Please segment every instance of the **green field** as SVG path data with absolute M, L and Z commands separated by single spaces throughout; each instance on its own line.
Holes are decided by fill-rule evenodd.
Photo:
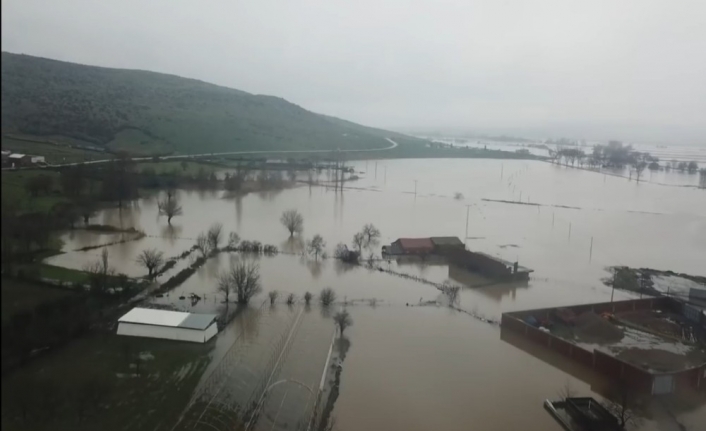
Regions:
M 22 171 L 2 171 L 2 197 L 3 203 L 7 202 L 11 202 L 18 207 L 21 212 L 48 212 L 55 204 L 68 201 L 62 194 L 61 188 L 59 182 L 59 173 L 48 170 L 24 170 Z M 25 185 L 30 178 L 39 175 L 46 175 L 52 178 L 53 185 L 50 193 L 32 197 L 26 189 Z
M 122 430 L 170 430 L 188 402 L 195 387 L 211 359 L 209 354 L 215 345 L 121 336 L 109 333 L 84 337 L 51 354 L 36 360 L 2 379 L 2 430 Z
M 19 312 L 34 310 L 41 303 L 54 301 L 75 293 L 67 289 L 54 288 L 42 285 L 37 285 L 30 282 L 26 282 L 3 278 L 1 289 L 2 294 L 1 297 L 2 302 L 1 309 L 3 323 L 13 315 Z

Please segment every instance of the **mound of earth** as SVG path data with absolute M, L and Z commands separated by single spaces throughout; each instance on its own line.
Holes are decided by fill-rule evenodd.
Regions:
M 576 317 L 575 322 L 574 335 L 580 341 L 588 343 L 608 344 L 618 342 L 623 338 L 624 334 L 623 330 L 610 322 L 591 311 L 580 314 Z

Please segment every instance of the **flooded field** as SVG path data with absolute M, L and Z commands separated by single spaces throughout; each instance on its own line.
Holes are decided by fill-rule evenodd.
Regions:
M 362 179 L 349 183 L 342 193 L 316 186 L 233 197 L 220 192 L 178 191 L 184 215 L 173 219 L 171 228 L 158 214 L 157 195 L 142 199 L 129 208 L 103 210 L 91 222 L 141 230 L 146 238 L 108 246 L 111 266 L 133 277 L 146 274 L 135 261 L 138 252 L 154 247 L 173 257 L 192 247 L 198 234 L 215 222 L 223 223 L 225 231 L 296 253 L 307 239 L 318 233 L 326 239 L 329 255 L 338 241 L 350 244 L 353 235 L 366 223 L 374 223 L 382 232 L 381 246 L 404 236 L 459 236 L 470 250 L 490 253 L 534 269 L 530 282 L 479 287 L 483 280 L 448 265 L 431 262 L 379 262 L 380 267 L 434 281 L 462 284 L 459 308 L 495 320 L 505 311 L 611 300 L 612 291 L 602 283 L 608 266 L 645 267 L 706 276 L 706 190 L 642 182 L 539 162 L 487 160 L 389 160 L 351 163 Z M 499 328 L 445 307 L 415 306 L 422 301 L 437 299 L 439 292 L 433 286 L 379 271 L 344 265 L 330 258 L 317 261 L 283 253 L 276 257 L 258 256 L 264 292 L 275 290 L 301 298 L 306 291 L 317 294 L 325 287 L 333 287 L 340 302 L 347 300 L 355 324 L 346 332 L 350 345 L 341 379 L 340 395 L 333 412 L 339 430 L 378 429 L 467 429 L 472 422 L 484 429 L 561 429 L 541 407 L 545 398 L 554 398 L 568 379 L 581 395 L 597 394 L 592 385 L 599 377 L 577 378 L 572 365 L 541 359 L 503 340 Z M 312 303 L 280 374 L 310 386 L 319 381 L 334 323 Z M 219 312 L 224 306 L 216 292 L 218 274 L 239 259 L 253 259 L 238 253 L 221 253 L 205 262 L 186 282 L 163 297 L 149 299 L 152 304 L 199 312 Z M 300 413 L 309 409 L 307 391 L 282 385 L 265 404 L 262 422 L 268 429 L 301 423 Z M 79 269 L 100 255 L 100 249 L 78 252 L 81 247 L 112 242 L 122 234 L 100 235 L 83 230 L 64 234 L 66 253 L 48 259 L 51 264 Z M 235 354 L 242 369 L 224 381 L 234 400 L 251 390 L 237 390 L 238 385 L 255 386 L 273 349 L 268 347 Z M 267 345 L 281 334 L 297 311 L 289 309 L 283 302 L 263 314 L 269 316 L 246 332 L 248 344 Z M 202 389 L 231 346 L 250 317 L 238 317 L 216 338 L 212 360 L 198 387 Z M 279 221 L 282 211 L 295 208 L 305 216 L 303 237 L 292 239 Z M 687 427 L 706 422 L 706 405 L 703 398 L 676 414 Z M 661 417 L 655 412 L 642 429 L 661 429 Z M 160 278 L 162 282 L 189 263 L 188 258 Z M 196 293 L 203 298 L 193 304 L 179 296 Z M 615 291 L 614 299 L 631 298 L 633 294 Z M 257 307 L 266 297 L 261 294 L 250 307 Z

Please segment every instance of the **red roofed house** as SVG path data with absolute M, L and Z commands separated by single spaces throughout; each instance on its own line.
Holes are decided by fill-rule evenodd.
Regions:
M 391 255 L 424 255 L 433 253 L 434 249 L 434 245 L 430 238 L 400 238 L 392 243 L 390 246 L 383 247 L 383 253 Z

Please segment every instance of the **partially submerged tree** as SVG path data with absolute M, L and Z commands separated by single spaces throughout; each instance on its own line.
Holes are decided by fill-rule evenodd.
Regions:
M 352 326 L 353 321 L 348 312 L 345 309 L 335 314 L 333 318 L 340 331 L 340 336 L 343 336 L 344 330 L 348 327 Z
M 332 304 L 336 299 L 336 295 L 332 288 L 328 287 L 322 290 L 319 297 L 321 304 L 326 307 Z
M 273 290 L 268 293 L 270 304 L 273 305 L 276 301 L 279 296 L 279 292 L 277 290 Z
M 168 217 L 168 224 L 171 224 L 171 219 L 174 217 L 179 216 L 183 214 L 183 210 L 181 206 L 176 199 L 170 198 L 158 202 L 159 214 Z
M 152 278 L 154 270 L 163 265 L 164 261 L 164 253 L 155 249 L 146 249 L 141 252 L 137 257 L 136 262 L 148 270 L 148 277 Z
M 234 290 L 237 296 L 238 303 L 243 304 L 249 303 L 250 299 L 261 292 L 262 289 L 260 280 L 259 267 L 256 263 L 250 262 L 242 262 L 242 261 L 231 267 L 230 274 L 231 280 L 233 284 Z
M 239 235 L 235 232 L 231 232 L 229 235 L 228 242 L 227 244 L 228 248 L 235 248 L 239 244 L 241 239 L 240 239 Z
M 634 168 L 636 173 L 636 181 L 639 183 L 641 175 L 647 166 L 647 162 L 646 162 L 642 160 L 637 160 L 633 165 Z
M 365 247 L 369 247 L 377 244 L 378 241 L 381 236 L 379 229 L 375 227 L 372 223 L 367 223 L 363 228 L 361 232 L 364 236 L 364 240 Z
M 313 298 L 313 294 L 307 291 L 304 295 L 304 300 L 306 305 L 309 305 L 312 298 Z
M 233 282 L 230 273 L 223 273 L 219 275 L 218 279 L 217 292 L 223 295 L 225 303 L 228 303 L 230 295 L 233 290 Z
M 289 232 L 291 237 L 296 233 L 301 233 L 303 229 L 304 218 L 297 210 L 293 209 L 282 212 L 280 220 L 283 225 Z
M 292 293 L 290 293 L 287 297 L 286 303 L 289 305 L 293 305 L 295 301 L 295 295 Z
M 364 233 L 363 232 L 359 232 L 354 235 L 353 240 L 353 244 L 354 246 L 357 250 L 359 255 L 362 255 L 362 250 L 365 246 L 366 242 L 366 237 Z
M 308 253 L 315 256 L 315 260 L 318 260 L 319 255 L 323 253 L 325 248 L 326 244 L 323 238 L 318 233 L 310 240 L 308 240 L 306 244 Z
M 198 236 L 196 242 L 196 246 L 201 252 L 204 258 L 210 255 L 211 251 L 212 251 L 210 242 L 207 234 L 202 232 Z
M 214 251 L 217 250 L 223 236 L 223 227 L 222 223 L 218 222 L 211 225 L 207 233 L 207 236 L 210 248 Z

